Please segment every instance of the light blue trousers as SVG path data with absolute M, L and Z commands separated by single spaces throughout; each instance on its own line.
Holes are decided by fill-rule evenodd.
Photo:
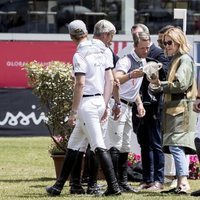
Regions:
M 189 174 L 188 164 L 187 159 L 185 154 L 184 149 L 183 147 L 174 146 L 170 146 L 169 149 L 174 158 L 176 171 L 176 175 L 177 177 L 184 176 L 188 176 Z

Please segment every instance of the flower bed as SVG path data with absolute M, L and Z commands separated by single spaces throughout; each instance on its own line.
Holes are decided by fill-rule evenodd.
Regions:
M 199 169 L 200 165 L 199 163 L 198 156 L 196 155 L 191 155 L 189 161 L 189 179 L 200 179 L 200 167 Z
M 192 179 L 200 179 L 200 165 L 199 160 L 197 155 L 190 155 L 189 160 L 189 177 L 187 178 Z M 141 156 L 138 154 L 137 154 L 130 152 L 128 156 L 128 166 L 132 166 L 136 163 L 140 161 L 141 161 Z

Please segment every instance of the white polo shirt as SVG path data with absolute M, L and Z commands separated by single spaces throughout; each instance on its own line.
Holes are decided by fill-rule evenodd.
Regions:
M 138 78 L 132 79 L 131 79 L 120 85 L 120 98 L 121 98 L 129 102 L 134 102 L 138 94 L 142 83 L 143 77 Z M 126 75 L 131 67 L 131 60 L 129 59 L 130 58 L 126 56 L 122 58 L 118 60 L 118 61 L 115 68 L 116 71 L 123 71 Z M 137 56 L 135 52 L 133 51 L 131 54 L 136 61 L 138 62 L 142 62 L 143 64 L 144 65 L 146 61 L 145 59 L 141 59 Z
M 107 62 L 109 63 L 108 67 L 112 69 L 114 68 L 113 59 L 113 54 L 109 48 L 105 46 L 105 45 L 101 40 L 97 39 L 92 39 L 92 41 L 93 45 L 94 45 L 102 50 L 102 51 L 106 57 L 107 58 Z
M 97 48 L 94 44 L 93 46 L 92 42 L 89 40 L 82 42 L 78 45 L 77 50 L 73 57 L 73 62 L 74 72 L 75 76 L 77 73 L 86 75 L 85 76 L 85 85 L 83 93 L 85 95 L 91 95 L 96 94 L 98 93 L 103 94 L 104 90 L 104 81 L 105 71 L 108 67 L 109 65 L 108 61 L 106 57 L 100 48 Z

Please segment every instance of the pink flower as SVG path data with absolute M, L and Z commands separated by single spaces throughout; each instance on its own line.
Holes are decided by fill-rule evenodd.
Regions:
M 199 179 L 200 175 L 199 164 L 198 156 L 196 155 L 192 155 L 190 156 L 189 171 L 189 178 L 192 179 Z
M 130 166 L 131 166 L 136 163 L 140 161 L 141 160 L 141 156 L 131 152 L 128 154 L 128 162 L 127 162 L 129 167 Z

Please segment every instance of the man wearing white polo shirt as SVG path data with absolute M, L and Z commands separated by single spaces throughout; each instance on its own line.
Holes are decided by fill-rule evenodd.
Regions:
M 146 58 L 149 51 L 150 45 L 150 34 L 143 32 L 141 32 L 134 35 L 134 49 L 131 53 L 124 57 L 118 60 L 115 68 L 116 76 L 120 82 L 120 91 L 121 111 L 121 115 L 119 119 L 115 121 L 112 116 L 109 117 L 107 134 L 109 134 L 110 142 L 110 151 L 119 185 L 122 192 L 137 192 L 137 190 L 128 185 L 127 181 L 127 164 L 128 154 L 131 150 L 131 136 L 133 128 L 132 127 L 132 107 L 135 102 L 137 106 L 138 116 L 142 118 L 145 114 L 145 111 L 139 93 L 143 78 L 144 74 L 140 68 L 146 64 Z M 112 98 L 111 105 L 118 106 L 116 102 Z
M 74 20 L 68 26 L 70 35 L 73 42 L 77 44 L 77 50 L 73 57 L 73 63 L 75 79 L 75 83 L 72 108 L 68 121 L 69 126 L 75 126 L 68 142 L 67 151 L 61 173 L 59 177 L 54 185 L 46 188 L 48 194 L 56 196 L 60 194 L 69 175 L 76 163 L 76 159 L 80 151 L 81 152 L 85 152 L 89 141 L 92 151 L 94 151 L 98 157 L 108 186 L 104 194 L 105 196 L 114 195 L 119 195 L 121 194 L 114 170 L 111 158 L 106 148 L 101 127 L 101 120 L 105 112 L 109 100 L 112 93 L 113 83 L 113 78 L 111 70 L 102 49 L 96 47 L 92 42 L 87 40 L 87 30 L 83 21 L 79 20 Z

